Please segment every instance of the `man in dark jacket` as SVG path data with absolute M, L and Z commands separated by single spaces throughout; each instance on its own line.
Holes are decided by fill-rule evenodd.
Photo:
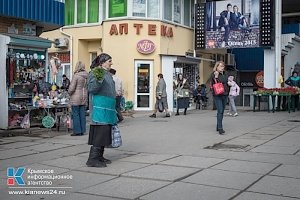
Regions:
M 222 11 L 220 14 L 220 18 L 218 24 L 219 28 L 220 26 L 221 31 L 225 31 L 224 35 L 224 39 L 221 45 L 223 48 L 227 44 L 229 36 L 230 28 L 230 20 L 232 12 L 232 6 L 231 4 L 227 4 L 227 10 Z

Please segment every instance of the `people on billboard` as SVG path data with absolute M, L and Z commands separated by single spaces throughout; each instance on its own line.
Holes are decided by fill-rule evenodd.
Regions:
M 219 27 L 221 31 L 224 31 L 223 41 L 221 46 L 224 47 L 228 42 L 229 35 L 230 29 L 230 20 L 232 13 L 232 4 L 228 3 L 230 4 L 227 4 L 227 9 L 221 12 L 220 14 L 220 18 L 218 24 Z
M 230 29 L 233 30 L 238 30 L 240 22 L 242 15 L 238 10 L 238 6 L 236 5 L 234 5 L 233 8 L 233 12 L 231 13 L 230 20 Z

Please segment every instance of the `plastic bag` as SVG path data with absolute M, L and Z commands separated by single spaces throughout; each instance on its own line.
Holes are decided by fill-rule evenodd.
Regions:
M 30 118 L 29 114 L 26 114 L 23 118 L 23 119 L 20 125 L 22 129 L 23 128 L 26 129 L 30 128 Z

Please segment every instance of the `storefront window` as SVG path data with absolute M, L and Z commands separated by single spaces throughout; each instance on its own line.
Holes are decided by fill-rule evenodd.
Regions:
M 98 22 L 99 16 L 99 0 L 89 0 L 88 3 L 88 23 L 94 23 Z
M 164 19 L 167 20 L 172 21 L 172 2 L 171 4 L 170 0 L 164 0 Z
M 146 0 L 133 0 L 133 16 L 141 17 L 145 17 L 146 15 Z
M 112 17 L 120 17 L 127 16 L 127 0 L 110 0 L 109 3 L 109 15 L 110 19 Z
M 174 0 L 174 22 L 181 23 L 181 6 L 182 8 L 181 4 L 181 0 Z
M 74 25 L 74 18 L 75 14 L 74 13 L 75 9 L 75 5 L 74 0 L 65 0 L 65 25 Z
M 191 8 L 190 3 L 192 2 L 189 0 L 185 0 L 184 3 L 184 25 L 189 26 L 190 26 L 190 18 L 191 12 L 190 14 Z
M 86 0 L 77 0 L 77 23 L 86 23 Z
M 148 7 L 147 9 L 148 13 L 148 17 L 151 18 L 159 18 L 160 14 L 159 16 L 160 10 L 160 1 L 158 0 L 148 0 L 148 4 L 147 2 Z

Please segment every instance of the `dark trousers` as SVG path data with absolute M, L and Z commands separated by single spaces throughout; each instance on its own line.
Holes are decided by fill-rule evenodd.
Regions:
M 228 97 L 227 95 L 218 95 L 214 96 L 214 99 L 215 105 L 217 109 L 217 129 L 220 130 L 218 129 L 223 129 L 223 124 L 222 124 L 224 112 Z
M 121 102 L 122 96 L 116 96 L 116 108 L 118 120 L 121 121 L 123 120 L 123 117 L 121 111 Z

